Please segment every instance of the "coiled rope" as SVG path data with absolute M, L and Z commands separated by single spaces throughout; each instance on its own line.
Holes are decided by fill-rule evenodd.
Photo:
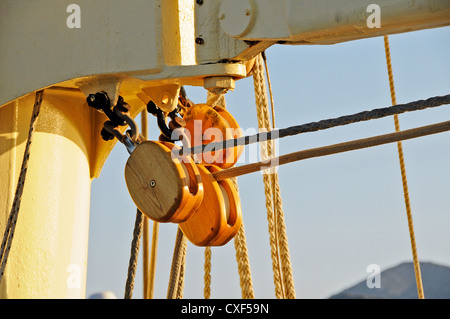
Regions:
M 403 151 L 402 142 L 398 140 L 397 144 L 403 189 L 405 205 L 407 216 L 413 260 L 417 287 L 419 299 L 424 299 L 424 295 L 421 274 L 415 238 L 411 208 L 409 196 L 406 172 L 404 156 Z M 384 36 L 384 41 L 386 60 L 389 82 L 392 105 L 397 105 L 392 66 L 389 42 L 388 36 Z M 400 131 L 400 127 L 398 114 L 394 114 L 394 120 L 396 133 Z

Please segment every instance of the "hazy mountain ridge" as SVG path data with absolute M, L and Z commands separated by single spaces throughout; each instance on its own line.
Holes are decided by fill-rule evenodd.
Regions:
M 406 262 L 380 272 L 380 288 L 368 288 L 365 279 L 353 286 L 331 296 L 330 299 L 418 299 L 413 262 Z M 445 266 L 429 262 L 421 262 L 420 265 L 421 270 L 424 294 L 426 299 L 450 299 L 450 267 Z

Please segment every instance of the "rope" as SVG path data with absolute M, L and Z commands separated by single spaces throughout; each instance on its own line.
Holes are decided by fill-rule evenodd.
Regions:
M 267 75 L 267 82 L 269 90 L 269 93 L 271 105 L 272 125 L 273 129 L 274 128 L 276 127 L 275 122 L 275 118 L 274 101 L 273 97 L 272 88 L 269 71 L 266 54 L 264 50 L 261 54 L 262 57 L 264 62 L 265 70 L 265 71 Z
M 238 266 L 238 272 L 240 280 L 241 293 L 242 299 L 253 299 L 255 298 L 254 294 L 250 263 L 245 233 L 245 228 L 242 220 L 241 226 L 234 239 L 234 242 L 236 254 L 236 259 Z M 226 108 L 226 102 L 224 94 L 215 94 L 208 91 L 207 96 L 207 104 L 213 106 L 218 105 Z M 207 266 L 211 267 L 210 262 L 206 260 L 207 256 L 211 257 L 211 252 L 207 253 L 205 249 L 205 297 L 207 299 L 206 287 L 210 285 L 210 275 L 207 274 L 208 270 Z M 236 178 L 231 178 L 231 180 L 238 194 L 239 194 L 239 190 L 238 183 Z M 210 293 L 210 287 L 209 289 L 209 295 Z
M 408 225 L 410 236 L 411 246 L 417 287 L 419 299 L 424 299 L 424 295 L 421 275 L 420 264 L 418 258 L 417 250 L 414 231 L 412 215 L 409 196 L 406 172 L 403 150 L 402 144 L 399 140 L 397 144 L 399 160 L 400 165 L 404 197 L 405 204 L 407 215 Z M 393 105 L 397 105 L 396 98 L 392 66 L 388 36 L 384 36 L 384 41 L 386 60 L 389 80 L 391 99 Z M 400 131 L 400 127 L 398 115 L 394 114 L 394 119 L 396 133 Z
M 225 107 L 226 103 L 225 102 L 225 97 L 223 93 L 215 94 L 208 91 L 207 94 L 207 99 L 206 104 L 213 107 L 217 105 Z
M 273 198 L 267 194 L 271 194 L 271 184 L 269 175 L 265 174 L 264 173 L 263 178 L 265 193 L 265 201 L 267 213 L 269 236 L 269 241 L 271 249 L 271 254 L 273 274 L 275 289 L 275 294 L 276 298 L 280 299 L 284 298 L 284 294 L 282 280 L 279 258 L 278 248 L 276 236 L 275 218 L 273 210 Z M 257 115 L 259 128 L 268 126 L 264 122 L 264 118 L 262 114 L 260 114 L 261 110 L 261 105 L 267 104 L 267 96 L 264 84 L 264 75 L 260 61 L 260 55 L 255 59 L 255 63 L 253 69 L 253 73 L 255 92 L 255 99 L 257 107 Z M 267 143 L 261 143 L 261 155 L 264 161 L 268 156 Z
M 275 294 L 277 298 L 285 298 L 292 299 L 296 298 L 293 275 L 289 251 L 285 224 L 277 172 L 263 175 L 263 179 L 266 199 L 266 206 L 269 229 L 269 239 L 271 247 L 271 253 L 274 276 Z M 255 60 L 253 72 L 258 123 L 260 129 L 271 130 L 271 125 L 269 119 L 268 103 L 267 98 L 266 85 L 262 57 L 260 54 Z M 263 160 L 274 155 L 274 146 L 272 141 L 261 144 L 261 156 Z
M 284 275 L 284 286 L 289 288 L 286 289 L 286 297 L 289 299 L 296 299 L 294 281 L 292 271 L 292 267 L 290 263 L 290 256 L 288 247 L 287 234 L 284 221 L 284 213 L 282 209 L 281 191 L 279 187 L 278 174 L 276 173 L 272 175 L 272 188 L 274 201 L 274 205 L 276 209 L 276 214 L 282 222 L 277 222 L 281 251 L 281 259 L 283 260 L 282 267 Z M 267 83 L 268 85 L 271 104 L 272 128 L 276 128 L 275 121 L 275 112 L 273 95 L 267 60 L 265 52 L 264 50 L 261 55 L 264 62 L 265 70 L 267 77 Z
M 204 254 L 205 259 L 204 268 L 204 298 L 206 299 L 210 299 L 211 293 L 211 247 L 205 247 Z
M 235 248 L 236 254 L 236 259 L 238 266 L 238 271 L 240 279 L 241 293 L 242 299 L 255 299 L 250 263 L 247 244 L 246 240 L 244 223 L 242 222 L 241 227 L 235 236 L 234 241 Z M 239 194 L 239 189 L 236 177 L 231 179 L 238 194 Z
M 186 252 L 187 242 L 185 241 L 183 248 L 181 251 L 181 261 L 179 274 L 177 290 L 176 299 L 181 299 L 183 298 L 184 288 L 184 284 L 186 260 Z
M 184 279 L 181 277 L 184 276 L 184 270 L 182 265 L 185 263 L 185 257 L 187 245 L 187 240 L 180 228 L 178 227 L 176 236 L 175 245 L 170 273 L 168 290 L 167 295 L 167 299 L 174 299 L 181 295 L 181 292 L 178 292 L 180 285 L 179 281 Z
M 327 146 L 304 150 L 272 158 L 268 161 L 262 161 L 245 165 L 238 166 L 212 173 L 214 179 L 218 181 L 255 172 L 265 169 L 307 159 L 362 149 L 419 137 L 450 131 L 450 121 L 428 125 L 398 132 L 375 136 Z
M 282 129 L 278 129 L 267 132 L 261 132 L 253 135 L 245 136 L 239 138 L 205 144 L 187 148 L 182 148 L 179 154 L 184 155 L 197 154 L 202 153 L 207 147 L 209 153 L 212 149 L 215 151 L 231 147 L 241 146 L 295 135 L 305 133 L 318 131 L 331 128 L 385 117 L 403 113 L 427 109 L 444 105 L 450 104 L 450 93 L 449 95 L 432 97 L 425 100 L 419 100 L 404 104 L 393 105 L 393 106 L 366 111 L 350 115 L 303 124 Z
M 134 229 L 133 233 L 133 237 L 131 246 L 131 250 L 128 269 L 127 276 L 124 299 L 131 299 L 133 293 L 135 276 L 136 272 L 141 238 L 143 225 L 143 213 L 138 209 L 137 209 Z
M 0 284 L 3 277 L 14 235 L 20 208 L 21 201 L 28 167 L 28 163 L 30 156 L 30 149 L 33 135 L 36 125 L 36 121 L 40 112 L 44 91 L 42 90 L 36 92 L 35 101 L 31 118 L 26 145 L 25 147 L 23 159 L 12 207 L 9 215 L 0 249 L 0 259 L 1 263 L 0 268 Z
M 147 288 L 148 289 L 147 296 L 148 299 L 152 299 L 154 295 L 154 286 L 156 271 L 156 265 L 157 249 L 158 243 L 159 227 L 159 223 L 154 221 L 153 223 L 152 236 L 151 250 L 149 270 L 149 277 L 148 281 L 149 281 Z

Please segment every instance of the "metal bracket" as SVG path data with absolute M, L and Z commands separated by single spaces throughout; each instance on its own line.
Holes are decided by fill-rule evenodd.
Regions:
M 180 92 L 180 85 L 174 84 L 169 84 L 161 86 L 149 87 L 142 88 L 142 91 L 146 93 L 153 102 L 164 112 L 169 113 L 176 109 Z

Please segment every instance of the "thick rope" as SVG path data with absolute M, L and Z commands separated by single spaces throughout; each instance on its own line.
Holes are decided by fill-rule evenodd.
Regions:
M 264 161 L 243 165 L 221 170 L 212 174 L 217 181 L 252 173 L 267 169 L 268 166 L 273 167 L 307 159 L 335 154 L 362 149 L 405 140 L 412 139 L 429 135 L 450 131 L 450 121 L 446 121 L 430 125 L 419 127 L 398 132 L 390 133 L 371 137 L 310 149 L 294 152 L 270 159 L 270 161 Z
M 185 241 L 181 251 L 181 258 L 179 275 L 178 282 L 177 290 L 176 299 L 182 299 L 183 297 L 184 291 L 185 275 L 186 259 L 186 255 L 187 241 Z
M 327 119 L 316 122 L 312 122 L 281 129 L 277 129 L 267 132 L 261 132 L 253 135 L 245 136 L 239 138 L 205 144 L 181 149 L 180 154 L 184 155 L 199 154 L 203 152 L 208 148 L 208 153 L 212 149 L 216 151 L 223 149 L 276 139 L 305 133 L 318 131 L 340 126 L 376 119 L 403 113 L 427 109 L 444 105 L 450 104 L 450 93 L 449 95 L 432 97 L 425 100 L 419 100 L 404 104 L 400 104 L 388 107 L 376 109 L 369 111 L 365 111 L 355 114 L 342 116 L 337 118 Z
M 124 299 L 131 299 L 132 297 L 136 272 L 141 238 L 143 226 L 143 213 L 137 208 L 136 215 L 135 224 L 133 234 L 128 270 L 125 290 Z
M 238 271 L 240 279 L 241 293 L 242 299 L 255 299 L 251 270 L 250 263 L 246 238 L 245 233 L 245 229 L 243 220 L 241 226 L 234 239 L 234 242 L 236 254 L 236 259 L 238 266 Z M 237 178 L 231 178 L 231 182 L 232 181 L 237 193 L 239 194 L 239 189 L 237 181 Z
M 274 101 L 272 89 L 272 85 L 271 83 L 269 70 L 266 55 L 264 50 L 261 54 L 262 57 L 264 62 L 265 70 L 267 77 L 267 84 L 268 84 L 271 108 L 272 122 L 272 128 L 274 128 L 276 127 L 275 122 L 275 116 Z
M 167 299 L 175 299 L 182 294 L 178 290 L 181 285 L 179 281 L 183 281 L 184 272 L 183 265 L 185 262 L 186 251 L 187 245 L 187 240 L 185 236 L 178 226 L 176 237 L 174 250 L 171 268 L 170 272 L 168 289 L 167 294 Z
M 21 201 L 28 167 L 28 163 L 30 156 L 30 151 L 33 134 L 36 126 L 36 121 L 40 112 L 44 91 L 42 90 L 36 92 L 35 101 L 32 113 L 23 159 L 12 207 L 9 215 L 0 249 L 0 259 L 1 263 L 0 270 L 0 283 L 1 283 L 8 258 L 14 235 L 20 208 Z
M 284 215 L 279 187 L 277 172 L 271 172 L 263 175 L 266 199 L 266 205 L 269 227 L 269 235 L 274 275 L 275 293 L 277 298 L 283 298 L 294 299 L 296 296 L 292 268 L 290 259 Z M 264 63 L 261 55 L 255 59 L 255 65 L 253 71 L 256 107 L 257 107 L 258 125 L 260 129 L 267 130 L 272 130 L 269 115 L 266 86 L 266 81 L 264 71 Z M 263 160 L 268 158 L 274 156 L 274 148 L 273 141 L 261 144 L 261 155 Z
M 242 299 L 253 299 L 255 298 L 249 257 L 245 232 L 244 222 L 242 220 L 241 226 L 234 239 L 234 242 L 236 254 L 236 259 L 238 266 L 238 272 L 240 280 L 241 293 Z M 207 96 L 207 104 L 213 106 L 217 105 L 226 108 L 226 102 L 224 94 L 215 94 L 208 91 Z M 239 190 L 237 178 L 230 178 L 236 190 L 237 194 L 239 194 Z M 210 283 L 210 278 L 206 274 L 207 270 L 206 268 L 207 262 L 205 259 L 205 288 L 206 286 L 206 279 L 209 279 L 209 285 Z M 205 251 L 205 257 L 209 255 Z M 210 266 L 210 260 L 209 262 L 209 268 Z
M 276 298 L 280 299 L 284 298 L 284 294 L 281 271 L 279 258 L 279 254 L 276 233 L 275 218 L 273 210 L 273 199 L 271 195 L 271 183 L 269 174 L 264 174 L 263 178 L 265 193 L 265 201 L 267 213 L 269 237 L 269 242 L 271 249 L 271 254 L 275 294 Z M 257 107 L 258 128 L 266 127 L 268 125 L 264 121 L 264 117 L 261 113 L 261 105 L 267 104 L 267 95 L 264 83 L 264 72 L 262 68 L 262 64 L 260 62 L 260 55 L 255 59 L 255 63 L 253 69 L 253 74 L 255 93 L 255 100 Z M 260 144 L 261 148 L 261 154 L 263 162 L 268 157 L 267 144 L 266 142 Z
M 419 299 L 424 299 L 423 285 L 422 282 L 421 273 L 416 244 L 414 230 L 413 221 L 410 202 L 408 188 L 405 164 L 403 150 L 401 141 L 397 142 L 399 161 L 400 165 L 404 197 L 408 223 L 413 260 L 417 287 Z M 386 60 L 389 80 L 390 90 L 392 105 L 397 105 L 395 90 L 390 49 L 388 36 L 384 36 L 384 41 Z M 394 119 L 396 133 L 400 131 L 400 127 L 398 115 L 394 114 Z
M 211 256 L 212 252 L 211 251 L 211 247 L 205 247 L 204 254 L 205 259 L 204 266 L 204 299 L 210 299 L 211 293 Z
M 286 288 L 286 298 L 291 299 L 296 299 L 292 268 L 290 261 L 290 256 L 288 247 L 287 234 L 284 221 L 284 213 L 282 207 L 281 195 L 277 173 L 274 174 L 272 174 L 272 187 L 274 202 L 274 206 L 276 209 L 276 216 L 283 221 L 281 222 L 277 222 L 280 246 L 281 259 L 283 260 L 282 267 L 284 275 L 284 284 Z M 271 106 L 272 128 L 276 128 L 275 119 L 275 111 L 273 94 L 269 71 L 266 55 L 263 50 L 261 57 L 263 58 L 269 91 Z M 266 117 L 268 112 L 266 109 Z

